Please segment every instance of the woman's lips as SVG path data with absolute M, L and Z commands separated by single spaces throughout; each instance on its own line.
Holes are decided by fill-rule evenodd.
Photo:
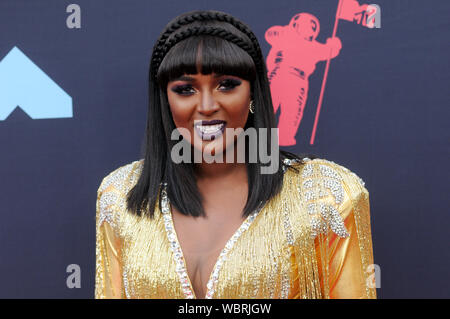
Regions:
M 217 138 L 222 135 L 225 130 L 226 125 L 225 121 L 214 120 L 212 121 L 200 121 L 194 125 L 194 128 L 197 133 L 197 134 L 202 140 L 206 140 L 208 141 L 213 140 Z M 204 125 L 200 124 L 206 122 L 212 123 L 207 125 L 203 124 Z

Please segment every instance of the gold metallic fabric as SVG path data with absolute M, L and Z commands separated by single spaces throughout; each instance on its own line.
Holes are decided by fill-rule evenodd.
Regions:
M 374 263 L 370 219 L 369 194 L 362 180 L 355 174 L 343 166 L 324 159 L 305 159 L 304 163 L 284 161 L 289 166 L 284 173 L 283 186 L 281 192 L 250 215 L 227 243 L 218 259 L 208 282 L 206 298 L 377 298 L 370 266 Z M 156 205 L 154 218 L 135 215 L 126 210 L 126 194 L 137 181 L 143 165 L 143 160 L 138 160 L 116 169 L 103 179 L 98 190 L 96 216 L 96 257 L 95 298 L 196 298 L 186 271 L 186 266 L 173 224 L 169 203 L 164 184 L 161 185 L 162 207 Z

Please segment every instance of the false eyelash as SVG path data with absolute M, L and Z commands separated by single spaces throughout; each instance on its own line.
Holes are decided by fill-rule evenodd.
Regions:
M 241 84 L 241 81 L 234 79 L 224 79 L 220 84 L 221 86 L 224 85 L 228 88 L 225 90 L 230 90 Z M 173 88 L 171 89 L 176 93 L 182 95 L 188 95 L 192 93 L 193 92 L 185 92 L 192 87 L 190 86 L 192 85 L 180 85 Z
M 185 94 L 185 90 L 191 88 L 191 86 L 189 85 L 180 85 L 178 86 L 177 86 L 173 88 L 172 87 L 172 91 L 178 94 L 183 95 L 187 95 L 193 92 L 186 92 Z
M 229 88 L 230 87 L 233 88 L 240 85 L 241 83 L 241 81 L 234 79 L 225 79 L 225 80 L 221 82 L 221 86 L 222 85 L 225 83 L 227 83 Z

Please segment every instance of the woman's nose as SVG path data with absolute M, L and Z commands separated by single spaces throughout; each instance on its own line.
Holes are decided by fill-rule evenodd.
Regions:
M 203 92 L 200 94 L 200 98 L 198 107 L 198 111 L 205 114 L 214 113 L 219 107 L 216 100 L 214 98 L 213 94 L 210 92 Z

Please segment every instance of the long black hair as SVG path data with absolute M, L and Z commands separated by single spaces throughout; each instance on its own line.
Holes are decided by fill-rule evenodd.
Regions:
M 266 128 L 268 141 L 267 150 L 271 150 L 271 128 L 276 128 L 269 83 L 267 77 L 267 70 L 259 44 L 256 37 L 247 25 L 226 13 L 218 11 L 192 11 L 181 15 L 170 21 L 160 35 L 154 46 L 150 63 L 149 76 L 149 99 L 144 161 L 140 176 L 136 184 L 128 193 L 127 202 L 127 209 L 141 217 L 142 210 L 147 210 L 148 216 L 153 217 L 156 201 L 160 194 L 162 184 L 166 183 L 167 196 L 173 205 L 183 214 L 194 216 L 205 216 L 202 201 L 202 196 L 197 186 L 193 163 L 174 163 L 170 157 L 172 147 L 179 142 L 171 140 L 171 132 L 176 129 L 170 110 L 166 90 L 168 82 L 184 74 L 196 74 L 200 72 L 205 75 L 212 73 L 234 75 L 249 81 L 251 85 L 251 97 L 254 101 L 255 113 L 250 113 L 244 129 L 254 127 L 259 134 L 259 128 Z M 246 160 L 249 192 L 242 216 L 246 216 L 280 192 L 283 180 L 283 159 L 293 159 L 301 163 L 303 158 L 290 152 L 279 150 L 279 170 L 273 174 L 261 174 L 262 163 L 250 163 Z M 246 158 L 249 153 L 246 145 Z

